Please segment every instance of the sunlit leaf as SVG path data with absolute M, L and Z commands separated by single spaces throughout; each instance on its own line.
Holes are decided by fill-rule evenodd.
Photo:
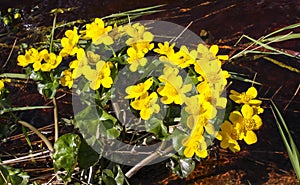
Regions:
M 67 172 L 66 175 L 61 175 L 61 177 L 65 182 L 69 182 L 71 179 L 70 180 L 71 175 L 73 172 L 77 162 L 79 149 L 80 148 L 81 140 L 79 136 L 75 134 L 68 133 L 58 138 L 59 139 L 55 142 L 54 147 L 55 153 L 53 154 L 54 170 L 55 171 L 65 170 Z

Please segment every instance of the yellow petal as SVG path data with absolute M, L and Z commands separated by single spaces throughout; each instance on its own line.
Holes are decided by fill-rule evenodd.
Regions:
M 241 123 L 243 120 L 243 118 L 240 112 L 236 111 L 234 111 L 230 113 L 229 120 L 233 123 Z
M 200 151 L 196 150 L 196 155 L 201 158 L 205 158 L 209 155 L 208 154 L 207 150 L 202 150 Z
M 246 104 L 242 106 L 241 111 L 244 118 L 248 119 L 252 118 L 253 114 L 253 108 L 249 105 Z
M 189 158 L 193 157 L 194 153 L 194 149 L 193 151 L 192 147 L 186 147 L 184 150 L 184 156 L 188 158 Z
M 255 87 L 251 87 L 246 91 L 246 95 L 251 96 L 253 98 L 255 98 L 257 95 L 257 89 L 256 91 Z
M 244 136 L 244 141 L 249 145 L 253 144 L 257 142 L 257 138 L 256 134 L 252 131 L 247 131 L 245 138 Z
M 213 125 L 209 123 L 205 125 L 205 129 L 208 134 L 213 135 L 215 131 L 215 129 Z
M 102 83 L 103 87 L 108 88 L 110 88 L 113 82 L 112 78 L 110 77 L 105 77 L 105 78 L 101 80 L 101 85 Z
M 149 119 L 151 115 L 151 111 L 148 109 L 142 109 L 140 113 L 141 118 L 144 120 L 148 120 Z
M 212 54 L 216 56 L 217 52 L 218 54 L 219 49 L 217 45 L 212 45 L 209 50 Z

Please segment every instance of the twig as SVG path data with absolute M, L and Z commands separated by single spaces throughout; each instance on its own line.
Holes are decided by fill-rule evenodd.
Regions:
M 296 91 L 292 97 L 289 101 L 287 105 L 285 106 L 284 111 L 286 111 L 286 110 L 297 94 L 300 88 L 300 84 L 299 83 L 297 90 Z
M 50 151 L 52 154 L 54 151 L 54 149 L 50 141 L 33 126 L 30 124 L 24 121 L 19 120 L 18 123 L 28 128 L 40 137 L 46 145 L 47 147 Z
M 56 142 L 58 138 L 59 134 L 58 121 L 58 117 L 57 104 L 56 99 L 57 98 L 53 97 L 53 103 L 54 119 L 54 126 L 55 134 L 54 141 Z
M 4 69 L 10 59 L 13 51 L 16 44 L 17 39 L 15 39 L 11 50 L 7 59 L 4 65 L 3 66 Z
M 0 173 L 0 174 L 2 178 L 5 182 L 6 183 L 8 183 L 6 179 L 6 178 L 2 172 L 1 170 Z
M 32 159 L 32 157 L 35 157 L 40 155 L 47 154 L 50 152 L 48 151 L 42 151 L 44 152 L 39 152 L 34 154 L 30 154 L 22 157 L 20 157 L 13 159 L 3 161 L 1 164 L 3 164 L 3 165 L 12 163 L 21 162 L 28 160 L 28 159 Z M 46 157 L 48 157 L 47 155 Z
M 148 164 L 155 159 L 161 156 L 160 152 L 158 151 L 155 152 L 147 157 L 132 168 L 124 175 L 128 178 L 131 178 L 134 174 L 144 166 Z M 173 150 L 173 148 L 174 147 L 170 146 L 164 151 L 162 152 L 167 153 Z

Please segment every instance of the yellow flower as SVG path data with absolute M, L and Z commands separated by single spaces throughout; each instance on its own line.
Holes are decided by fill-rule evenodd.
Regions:
M 165 41 L 164 44 L 160 43 L 158 43 L 158 46 L 159 48 L 154 49 L 154 52 L 158 53 L 162 55 L 170 56 L 174 54 L 174 49 L 173 49 L 175 45 L 175 44 L 174 42 L 171 46 L 169 43 L 170 42 Z
M 232 123 L 235 124 L 240 124 L 240 131 L 237 131 L 241 134 L 240 137 L 241 138 L 245 139 L 244 140 L 248 145 L 253 144 L 257 142 L 257 137 L 253 130 L 257 130 L 261 127 L 262 123 L 262 121 L 260 117 L 256 114 L 255 115 L 253 109 L 250 105 L 246 104 L 244 105 L 243 105 L 241 109 L 241 113 L 238 111 L 234 111 L 230 114 L 229 118 Z
M 56 68 L 61 62 L 62 61 L 62 57 L 55 54 L 51 52 L 50 54 L 46 49 L 45 49 L 40 52 L 40 54 L 41 56 L 44 61 L 44 63 L 36 62 L 33 65 L 34 71 L 38 71 L 40 68 L 43 71 L 47 72 L 51 71 L 51 70 Z
M 198 134 L 190 136 L 186 141 L 185 140 L 183 144 L 185 147 L 184 152 L 184 156 L 188 158 L 194 157 L 193 156 L 195 153 L 198 157 L 203 158 L 207 157 L 208 155 L 207 149 L 207 145 L 203 136 L 199 133 Z
M 129 69 L 131 70 L 129 71 L 135 72 L 137 70 L 138 66 L 145 66 L 147 62 L 147 60 L 148 59 L 144 58 L 144 53 L 141 51 L 139 51 L 135 49 L 132 47 L 131 47 L 127 49 L 127 53 L 129 58 L 128 57 L 127 61 L 130 65 Z
M 162 96 L 161 101 L 165 104 L 170 104 L 174 102 L 176 104 L 182 105 L 186 98 L 185 93 L 189 92 L 192 88 L 192 84 L 188 84 L 184 85 L 183 84 L 181 76 L 177 76 L 173 81 L 169 81 L 165 83 L 165 85 L 158 88 L 157 91 Z
M 148 31 L 146 31 L 145 27 L 139 23 L 137 23 L 131 26 L 132 25 L 130 25 L 126 27 L 126 33 L 132 38 L 129 38 L 126 42 L 126 43 L 128 46 L 132 46 L 137 43 L 146 41 L 146 42 L 150 43 L 152 41 L 154 37 L 152 33 Z
M 88 66 L 88 60 L 85 53 L 84 49 L 80 48 L 79 48 L 74 52 L 76 52 L 76 56 L 77 60 L 72 61 L 69 65 L 70 68 L 73 69 L 73 74 L 72 72 L 73 78 L 74 79 L 75 79 L 79 77 L 88 73 L 89 71 L 90 73 L 90 66 Z
M 0 80 L 0 90 L 4 89 L 4 81 L 2 80 Z
M 217 57 L 217 59 L 222 60 L 228 60 L 229 58 L 229 56 L 227 55 L 217 55 L 218 51 L 219 51 L 219 47 L 216 45 L 212 45 L 209 50 L 213 55 Z
M 239 93 L 233 90 L 230 91 L 231 95 L 229 95 L 230 100 L 231 99 L 235 102 L 239 104 L 246 104 L 258 106 L 259 105 L 262 103 L 260 100 L 255 99 L 257 96 L 257 89 L 256 91 L 255 87 L 251 87 L 245 92 Z
M 222 97 L 220 96 L 222 91 L 217 89 L 211 88 L 211 84 L 210 84 L 206 81 L 204 81 L 200 83 L 196 86 L 198 93 L 199 91 L 200 97 L 200 102 L 208 101 L 209 102 L 214 106 L 217 108 L 225 108 L 227 103 L 227 99 L 224 97 Z
M 148 120 L 151 116 L 154 113 L 158 113 L 160 110 L 160 106 L 156 103 L 158 98 L 158 97 L 157 93 L 153 92 L 148 96 L 148 92 L 146 92 L 138 98 L 133 101 L 130 105 L 136 110 L 140 110 L 140 115 L 143 120 Z
M 159 59 L 162 61 L 168 62 L 174 65 L 178 66 L 182 68 L 185 68 L 189 66 L 195 62 L 195 56 L 192 51 L 190 54 L 186 46 L 181 46 L 180 50 L 179 51 L 174 53 L 170 52 L 169 55 L 165 56 L 161 56 Z
M 60 78 L 60 81 L 61 85 L 65 86 L 69 86 L 67 87 L 72 88 L 73 84 L 72 71 L 71 73 L 70 69 L 66 70 L 64 70 L 62 74 L 64 75 Z
M 79 40 L 79 36 L 76 28 L 74 26 L 73 30 L 67 30 L 65 33 L 66 37 L 63 37 L 61 40 L 61 44 L 63 48 L 62 49 L 59 54 L 60 56 L 64 57 L 69 55 L 73 53 L 75 51 L 73 51 L 77 44 Z
M 233 125 L 228 121 L 225 121 L 221 126 L 221 131 L 218 132 L 218 134 L 216 138 L 219 140 L 221 140 L 220 146 L 225 149 L 228 148 L 233 152 L 237 152 L 240 151 L 240 147 L 237 141 L 238 140 L 240 140 L 238 130 L 240 130 L 239 128 L 235 129 Z
M 108 32 L 112 30 L 112 27 L 110 26 L 105 27 L 103 19 L 97 18 L 90 24 L 86 24 L 86 30 L 82 33 L 85 34 L 85 38 L 92 39 L 92 43 L 96 45 L 100 44 L 102 43 L 106 45 L 110 45 L 113 44 L 113 40 L 108 34 Z
M 159 80 L 162 82 L 170 82 L 175 81 L 179 72 L 179 69 L 175 67 L 173 69 L 173 67 L 169 65 L 165 65 L 163 70 L 163 74 L 160 76 L 159 75 Z
M 153 80 L 154 79 L 151 78 L 147 79 L 144 83 L 140 83 L 136 85 L 130 86 L 125 89 L 125 90 L 128 95 L 124 98 L 128 99 L 137 98 L 141 96 L 149 90 L 153 83 Z
M 25 51 L 25 55 L 20 55 L 17 57 L 18 65 L 24 67 L 28 66 L 28 65 L 36 62 L 40 62 L 42 60 L 39 54 L 38 50 L 34 49 L 36 48 L 32 48 L 30 49 Z
M 95 53 L 91 51 L 87 51 L 86 55 L 88 62 L 90 65 L 95 65 L 99 60 L 100 62 L 100 55 L 96 54 Z
M 100 60 L 96 65 L 96 70 L 88 68 L 87 67 L 87 71 L 85 74 L 86 79 L 90 80 L 90 88 L 94 90 L 95 90 L 99 89 L 101 85 L 106 88 L 110 88 L 113 83 L 113 81 L 111 77 L 110 76 L 111 73 L 109 64 L 104 61 Z

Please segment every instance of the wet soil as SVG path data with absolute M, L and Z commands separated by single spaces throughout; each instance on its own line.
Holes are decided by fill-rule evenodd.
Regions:
M 198 35 L 203 29 L 209 34 L 206 41 L 209 44 L 217 44 L 224 48 L 221 52 L 233 54 L 240 50 L 232 47 L 241 35 L 246 34 L 256 39 L 280 28 L 300 21 L 300 2 L 284 0 L 261 0 L 245 1 L 239 0 L 217 1 L 202 1 L 190 0 L 182 1 L 160 0 L 146 1 L 134 0 L 130 1 L 120 0 L 84 1 L 80 0 L 68 1 L 59 0 L 54 2 L 49 0 L 40 1 L 26 0 L 16 3 L 16 1 L 2 0 L 0 4 L 0 10 L 3 11 L 10 7 L 23 9 L 24 21 L 18 31 L 14 31 L 10 28 L 1 26 L 0 33 L 8 33 L 0 38 L 0 42 L 8 45 L 1 45 L 0 66 L 4 65 L 15 39 L 17 39 L 16 47 L 23 42 L 32 41 L 37 41 L 42 34 L 38 28 L 42 26 L 51 26 L 52 18 L 49 14 L 50 10 L 57 7 L 64 8 L 75 7 L 75 9 L 58 17 L 58 21 L 70 21 L 82 18 L 85 19 L 104 16 L 109 14 L 153 5 L 166 4 L 164 12 L 142 17 L 138 20 L 152 19 L 168 21 L 185 26 L 192 22 L 190 29 Z M 153 184 L 168 184 L 172 185 L 189 184 L 297 184 L 296 176 L 293 171 L 270 109 L 269 101 L 264 101 L 265 112 L 263 116 L 264 124 L 258 132 L 259 142 L 251 146 L 243 145 L 241 152 L 234 154 L 216 147 L 212 150 L 211 155 L 207 160 L 197 163 L 195 171 L 186 179 L 180 179 L 165 168 L 165 162 L 145 167 L 130 179 L 131 184 L 148 185 Z M 300 149 L 300 128 L 299 124 L 300 116 L 300 93 L 295 94 L 300 82 L 299 74 L 280 67 L 262 59 L 253 60 L 246 57 L 245 58 L 223 65 L 228 70 L 246 74 L 252 80 L 256 75 L 256 80 L 264 85 L 258 86 L 260 98 L 272 98 L 279 108 L 287 122 L 296 143 Z M 50 104 L 51 102 L 42 98 L 34 90 L 34 84 L 21 83 L 15 82 L 15 84 L 22 86 L 21 90 L 13 86 L 9 87 L 12 92 L 16 92 L 12 96 L 14 106 Z M 28 112 L 17 115 L 39 127 L 46 126 L 53 123 L 51 111 L 43 110 L 39 112 Z M 58 99 L 60 117 L 70 117 L 70 95 L 65 92 L 61 92 L 62 98 Z M 2 72 L 21 72 L 20 68 L 16 66 L 17 47 L 13 52 L 8 65 L 1 68 Z M 279 48 L 300 52 L 300 42 L 298 40 L 273 45 Z M 35 177 L 49 172 L 48 163 L 42 165 L 32 165 L 32 171 L 28 172 Z M 300 69 L 300 61 L 286 57 L 276 57 L 276 59 Z M 250 85 L 235 81 L 231 87 L 239 91 L 243 91 Z M 24 139 L 20 138 L 13 142 L 17 142 L 21 146 L 26 146 Z M 0 143 L 1 152 L 5 150 L 6 144 Z M 45 169 L 38 172 L 33 169 Z M 70 131 L 68 127 L 64 131 Z

